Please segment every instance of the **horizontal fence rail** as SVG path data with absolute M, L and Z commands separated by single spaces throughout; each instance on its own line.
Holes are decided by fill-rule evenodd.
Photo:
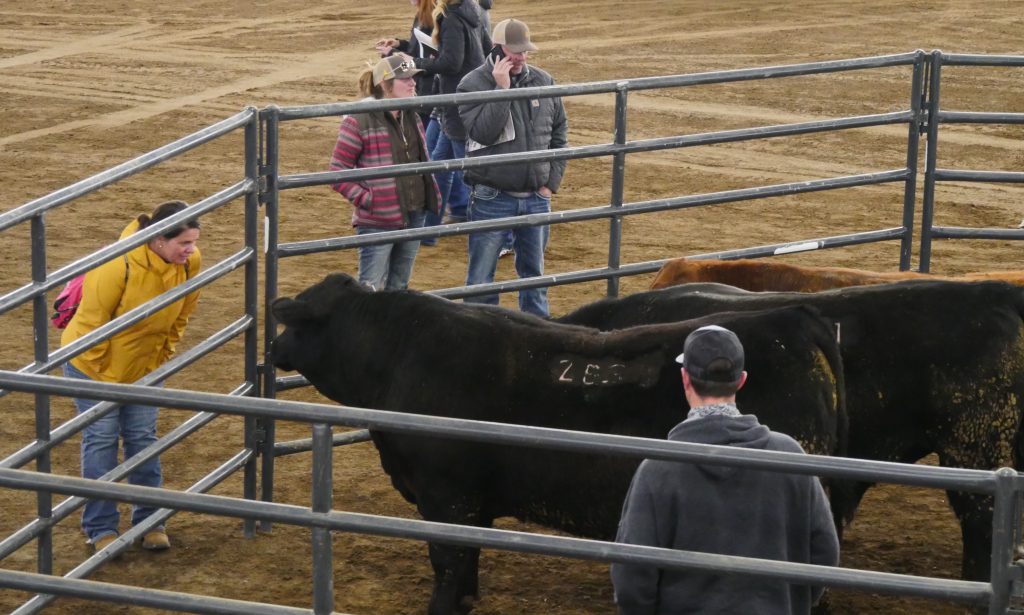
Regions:
M 107 485 L 86 479 L 39 474 L 25 471 L 0 469 L 0 485 L 18 489 L 41 489 L 88 498 L 105 497 L 163 507 L 173 506 L 182 510 L 233 517 L 251 516 L 268 518 L 281 523 L 357 533 L 421 540 L 463 546 L 477 546 L 527 553 L 558 555 L 577 559 L 644 564 L 668 568 L 782 578 L 793 583 L 867 589 L 873 591 L 978 604 L 988 603 L 992 595 L 989 583 L 940 579 L 731 556 L 527 533 L 522 532 L 336 511 L 318 512 L 292 505 L 241 500 L 219 496 L 174 492 L 161 489 L 119 484 Z M 771 455 L 788 455 L 772 451 Z M 52 591 L 44 587 L 39 591 Z
M 519 216 L 504 219 L 448 224 L 438 227 L 397 230 L 359 236 L 355 235 L 335 238 L 278 244 L 278 258 L 284 258 L 340 249 L 382 244 L 403 240 L 462 234 L 472 231 L 489 231 L 584 221 L 728 203 L 894 182 L 905 181 L 909 174 L 907 168 L 841 177 L 820 179 L 694 195 L 574 210 Z
M 165 363 L 136 382 L 139 385 L 156 384 L 186 368 L 249 329 L 254 323 L 251 317 L 244 316 L 190 349 L 178 354 Z M 101 402 L 85 412 L 76 414 L 73 418 L 51 431 L 49 440 L 44 442 L 36 441 L 6 458 L 0 460 L 0 467 L 19 468 L 43 453 L 72 437 L 107 413 L 115 405 L 108 402 Z M 249 395 L 253 392 L 254 383 L 245 383 L 236 395 Z
M 479 294 L 487 294 L 500 291 L 505 292 L 530 288 L 550 287 L 578 283 L 605 280 L 612 276 L 626 276 L 657 272 L 664 264 L 675 259 L 668 258 L 624 265 L 614 268 L 605 267 L 560 274 L 550 274 L 537 277 L 475 285 L 471 287 L 456 287 L 434 290 L 428 292 L 450 299 L 456 299 Z M 689 260 L 755 258 L 878 242 L 903 239 L 905 230 L 901 227 L 837 236 L 708 253 L 688 256 Z
M 183 211 L 154 224 L 70 264 L 50 274 L 44 283 L 31 283 L 0 297 L 0 315 L 54 288 L 76 276 L 84 273 L 101 263 L 124 254 L 169 230 L 217 209 L 234 200 L 255 190 L 255 183 L 250 180 L 243 180 L 187 208 Z
M 278 188 L 282 190 L 351 181 L 481 168 L 523 162 L 566 160 L 656 151 L 778 137 L 906 123 L 915 117 L 911 110 L 882 114 L 850 117 L 791 124 L 729 130 L 632 141 L 621 144 L 608 144 L 571 147 L 439 161 L 351 169 L 281 176 L 278 180 Z
M 159 296 L 128 311 L 54 352 L 47 361 L 41 363 L 37 362 L 25 366 L 21 371 L 29 373 L 44 373 L 61 365 L 99 343 L 155 314 L 173 303 L 231 273 L 255 257 L 255 252 L 250 248 L 243 249 Z M 0 396 L 7 394 L 0 388 Z
M 63 578 L 46 575 L 4 570 L 0 570 L 0 586 L 13 589 L 41 593 L 54 593 L 69 597 L 77 597 L 91 600 L 165 609 L 170 611 L 206 614 L 247 615 L 312 615 L 313 611 L 309 609 L 269 605 L 252 602 L 136 587 L 114 583 Z
M 973 54 L 953 54 L 937 52 L 940 57 L 943 64 L 948 65 L 973 66 L 1006 67 L 1024 67 L 1024 56 L 1016 55 L 995 55 Z
M 112 383 L 22 373 L 0 370 L 0 386 L 16 391 L 39 392 L 62 396 L 198 410 L 245 416 L 288 419 L 306 422 L 406 433 L 573 452 L 600 452 L 644 458 L 707 463 L 858 480 L 878 479 L 903 484 L 988 494 L 995 490 L 992 471 L 909 465 L 878 461 L 740 449 L 735 447 L 703 445 L 662 440 L 480 421 L 361 408 L 352 406 L 253 398 L 243 400 L 220 394 Z
M 0 233 L 25 221 L 32 217 L 121 180 L 225 135 L 244 126 L 256 117 L 257 111 L 251 106 L 237 114 L 143 155 L 73 184 L 0 215 Z
M 587 83 L 511 89 L 506 91 L 495 91 L 424 96 L 411 99 L 383 101 L 379 100 L 292 107 L 270 107 L 281 121 L 306 119 L 389 109 L 417 109 L 448 105 L 511 100 L 521 97 L 544 98 L 599 94 L 611 94 L 622 90 L 633 91 L 759 80 L 911 65 L 923 58 L 925 52 L 919 51 L 863 58 L 697 73 L 680 75 L 611 80 Z

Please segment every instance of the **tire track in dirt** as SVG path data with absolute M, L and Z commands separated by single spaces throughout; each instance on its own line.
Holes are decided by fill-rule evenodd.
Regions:
M 103 114 L 92 118 L 65 122 L 0 138 L 0 147 L 87 128 L 113 128 L 187 107 L 209 104 L 210 100 L 228 95 L 316 76 L 334 74 L 338 71 L 357 67 L 360 63 L 349 58 L 359 58 L 367 45 L 363 40 L 357 45 L 344 46 L 317 53 L 289 56 L 288 62 L 275 64 L 270 72 L 254 77 L 246 77 L 187 95 L 145 101 L 130 108 Z M 131 47 L 131 42 L 158 26 L 144 23 L 41 50 L 8 58 L 0 62 L 0 69 L 89 53 L 129 58 L 136 62 L 143 55 L 148 59 L 167 61 L 168 57 L 166 47 L 217 34 L 229 34 L 236 31 L 247 33 L 258 27 L 289 23 L 289 29 L 296 29 L 301 21 L 332 14 L 328 8 L 317 7 L 269 18 L 232 20 L 200 28 L 144 38 L 146 51 Z M 233 66 L 229 61 L 219 57 L 219 50 L 212 48 L 205 54 L 192 49 L 191 58 L 203 57 L 213 64 Z M 90 89 L 72 86 L 68 88 L 72 96 L 88 95 Z
M 287 64 L 279 65 L 269 73 L 255 78 L 247 77 L 191 94 L 142 103 L 131 108 L 105 114 L 91 119 L 61 123 L 0 138 L 0 147 L 92 126 L 103 128 L 112 128 L 190 106 L 203 104 L 212 99 L 248 90 L 276 85 L 283 82 L 334 74 L 344 65 L 346 58 L 357 57 L 366 45 L 363 41 L 357 45 L 351 45 L 293 59 Z M 329 14 L 327 9 L 319 7 L 275 17 L 250 20 L 234 20 L 184 32 L 176 32 L 146 38 L 144 47 L 162 52 L 135 49 L 121 50 L 121 54 L 129 51 L 133 59 L 145 56 L 166 61 L 166 47 L 218 34 L 222 35 L 236 30 L 251 31 L 257 27 L 288 23 L 294 29 L 298 21 Z M 102 52 L 115 55 L 132 40 L 156 27 L 151 24 L 139 24 L 127 28 L 0 61 L 0 68 L 55 59 L 63 56 Z M 830 27 L 840 23 L 827 21 L 806 25 L 798 24 L 781 27 L 761 26 L 699 32 L 677 32 L 672 35 L 673 40 L 759 34 L 784 30 Z M 664 34 L 627 37 L 621 40 L 605 41 L 606 46 L 664 40 Z M 204 58 L 204 63 L 228 63 L 218 58 L 215 49 L 208 54 L 191 52 L 191 59 Z M 586 40 L 571 39 L 550 45 L 553 50 L 560 46 L 586 44 Z M 880 18 L 865 21 L 885 21 Z
M 143 37 L 149 32 L 160 26 L 144 22 L 106 33 L 60 44 L 36 51 L 0 59 L 0 69 L 39 63 L 67 56 L 93 52 L 114 45 L 120 45 Z
M 597 38 L 560 37 L 550 41 L 545 40 L 543 49 L 554 51 L 579 47 L 589 49 L 606 47 L 627 48 L 637 45 L 656 43 L 695 41 L 707 39 L 728 38 L 763 37 L 767 35 L 816 29 L 839 28 L 843 30 L 868 25 L 883 25 L 897 21 L 892 17 L 855 18 L 851 17 L 810 23 L 796 23 L 781 25 L 750 26 L 710 30 L 692 31 L 681 30 L 672 22 L 666 23 L 665 28 L 672 28 L 671 31 L 659 30 L 651 32 L 652 28 L 643 28 L 644 34 L 631 36 L 625 35 L 612 37 L 604 36 Z
M 188 107 L 194 107 L 224 96 L 335 72 L 345 65 L 347 58 L 355 55 L 352 48 L 341 48 L 305 56 L 300 60 L 278 67 L 272 72 L 256 77 L 247 77 L 191 94 L 152 102 L 82 120 L 61 123 L 0 138 L 0 147 L 88 127 L 110 129 Z M 356 61 L 351 68 L 358 66 Z
M 27 96 L 38 96 L 43 95 L 49 98 L 59 98 L 69 100 L 85 100 L 91 102 L 103 104 L 143 104 L 155 102 L 160 97 L 137 92 L 111 91 L 100 83 L 89 86 L 76 86 L 30 77 L 8 77 L 4 78 L 4 92 L 21 94 Z

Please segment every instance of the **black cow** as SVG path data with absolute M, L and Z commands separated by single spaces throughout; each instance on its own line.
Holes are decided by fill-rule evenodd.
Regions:
M 343 404 L 423 414 L 660 438 L 687 413 L 679 369 L 674 360 L 690 330 L 713 321 L 735 331 L 747 349 L 749 380 L 738 396 L 740 406 L 755 412 L 763 423 L 798 438 L 810 452 L 829 454 L 837 448 L 836 426 L 844 422 L 842 371 L 832 325 L 807 308 L 793 308 L 602 333 L 588 328 L 563 325 L 504 309 L 464 305 L 412 291 L 371 292 L 346 275 L 336 274 L 300 293 L 295 299 L 277 299 L 272 312 L 286 327 L 273 343 L 272 358 L 277 368 L 298 370 L 324 395 Z M 611 455 L 586 455 L 372 431 L 382 464 L 396 488 L 427 520 L 488 527 L 496 517 L 510 516 L 585 536 L 612 540 L 626 490 L 639 460 Z M 478 550 L 431 543 L 429 550 L 436 577 L 429 614 L 445 615 L 467 608 L 477 593 Z
M 681 320 L 722 311 L 761 310 L 780 306 L 811 305 L 839 324 L 840 346 L 846 374 L 850 457 L 912 463 L 935 451 L 943 466 L 988 469 L 1022 466 L 1019 430 L 1024 399 L 1024 291 L 1003 282 L 951 282 L 911 281 L 878 286 L 846 288 L 815 293 L 750 292 L 719 284 L 687 284 L 594 303 L 563 317 L 562 322 L 607 329 Z M 969 580 L 988 580 L 990 567 L 992 498 L 949 491 L 948 496 L 961 525 L 963 544 L 962 575 Z M 871 484 L 855 485 L 851 512 Z

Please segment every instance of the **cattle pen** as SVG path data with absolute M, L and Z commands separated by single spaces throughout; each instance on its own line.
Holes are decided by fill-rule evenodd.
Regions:
M 0 586 L 38 593 L 15 612 L 40 612 L 57 596 L 73 596 L 200 613 L 331 613 L 335 606 L 331 532 L 356 532 L 605 561 L 636 562 L 819 582 L 830 586 L 962 602 L 995 613 L 1010 612 L 1011 596 L 1022 580 L 1012 552 L 1021 535 L 1021 480 L 1013 469 L 977 470 L 923 467 L 836 458 L 802 458 L 728 450 L 713 450 L 725 462 L 817 475 L 917 485 L 995 496 L 991 580 L 986 583 L 847 569 L 830 569 L 711 555 L 648 549 L 587 540 L 347 513 L 333 510 L 332 445 L 362 439 L 362 435 L 332 434 L 333 426 L 400 431 L 498 443 L 691 461 L 710 451 L 697 445 L 509 425 L 497 427 L 468 421 L 274 399 L 280 391 L 303 384 L 300 378 L 279 378 L 268 360 L 269 344 L 278 331 L 268 307 L 278 295 L 280 260 L 406 239 L 460 236 L 474 231 L 609 220 L 606 266 L 468 288 L 442 288 L 432 292 L 453 299 L 479 294 L 606 280 L 606 295 L 618 295 L 620 278 L 656 271 L 667 259 L 622 264 L 622 222 L 630 216 L 871 185 L 894 184 L 900 187 L 901 217 L 883 228 L 691 255 L 695 258 L 759 257 L 883 242 L 899 242 L 898 269 L 911 267 L 915 216 L 920 216 L 919 268 L 929 270 L 932 238 L 1024 239 L 1024 231 L 934 226 L 935 185 L 943 181 L 1022 183 L 1024 172 L 940 168 L 937 147 L 943 123 L 1024 124 L 1022 113 L 946 111 L 939 106 L 942 66 L 1023 68 L 1024 57 L 913 52 L 879 57 L 568 85 L 509 92 L 430 97 L 403 102 L 364 102 L 296 107 L 249 108 L 213 126 L 0 215 L 0 233 L 29 222 L 31 242 L 31 281 L 0 298 L 0 315 L 31 302 L 33 356 L 22 370 L 0 372 L 0 388 L 31 394 L 37 425 L 35 440 L 0 462 L 0 485 L 36 492 L 37 517 L 0 543 L 0 559 L 32 543 L 36 545 L 37 573 L 0 571 Z M 100 495 L 163 507 L 154 524 L 182 510 L 242 518 L 247 537 L 275 522 L 311 528 L 311 608 L 268 605 L 81 580 L 122 552 L 148 528 L 140 526 L 62 577 L 54 576 L 52 529 L 88 499 Z M 614 126 L 611 143 L 520 154 L 349 171 L 283 174 L 281 123 L 380 109 L 408 109 L 489 99 L 614 95 Z M 287 192 L 336 182 L 543 159 L 580 159 L 611 157 L 610 204 L 500 221 L 465 223 L 390 233 L 281 242 L 279 218 Z M 905 166 L 856 174 L 625 203 L 626 156 L 649 152 L 894 125 L 904 131 Z M 905 109 L 825 120 L 635 140 L 628 140 L 629 92 L 747 82 L 891 68 L 907 70 Z M 236 251 L 177 288 L 68 347 L 51 350 L 47 297 L 69 279 L 133 248 L 183 220 L 210 213 L 243 201 L 241 245 Z M 243 179 L 198 202 L 181 215 L 49 272 L 47 264 L 46 212 L 239 130 L 243 131 Z M 241 315 L 134 386 L 80 383 L 45 375 L 97 342 L 141 320 L 193 290 L 209 286 L 241 269 L 245 288 L 237 304 Z M 50 452 L 118 403 L 128 401 L 200 411 L 151 447 L 97 482 L 50 473 Z M 241 448 L 183 492 L 116 484 L 140 462 L 169 450 L 221 414 L 243 417 Z M 239 384 L 225 395 L 150 387 L 237 339 L 242 338 Z M 312 504 L 306 507 L 274 503 L 276 457 L 312 450 Z M 51 430 L 52 397 L 86 396 L 108 402 Z M 308 422 L 313 432 L 309 442 L 276 442 L 276 420 Z M 203 495 L 238 470 L 244 474 L 242 498 Z M 927 136 L 922 195 L 917 195 L 920 135 Z M 52 493 L 74 496 L 54 506 Z M 37 473 L 18 469 L 34 461 Z M 257 267 L 263 253 L 262 285 Z

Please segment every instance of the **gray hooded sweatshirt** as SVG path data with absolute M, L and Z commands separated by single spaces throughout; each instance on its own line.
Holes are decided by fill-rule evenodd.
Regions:
M 817 477 L 724 466 L 645 460 L 635 475 L 626 498 L 616 541 L 683 550 L 836 566 L 840 550 L 826 496 Z M 750 576 L 725 575 L 613 563 L 611 573 L 620 615 L 756 613 L 760 615 L 808 613 L 824 589 L 790 584 L 784 581 Z M 669 440 L 801 453 L 801 446 L 787 435 L 770 431 L 752 415 L 730 416 L 714 415 L 680 422 L 669 434 Z

